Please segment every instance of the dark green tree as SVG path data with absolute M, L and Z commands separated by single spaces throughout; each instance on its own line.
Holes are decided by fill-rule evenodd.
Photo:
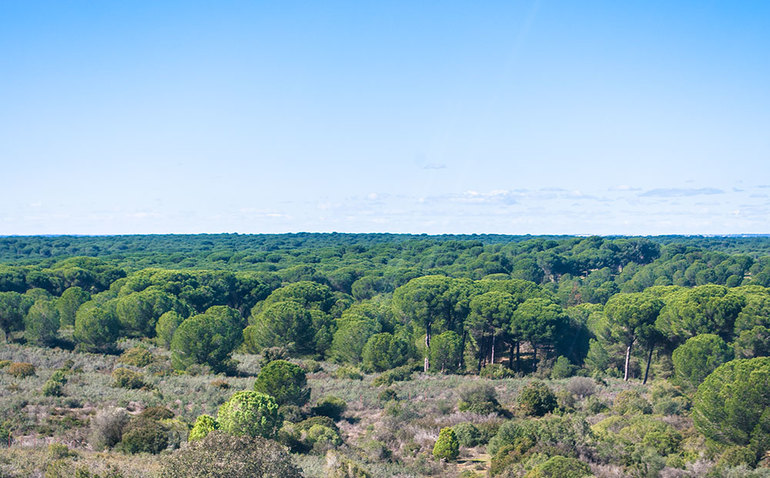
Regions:
M 29 310 L 25 319 L 25 337 L 28 342 L 43 346 L 52 345 L 56 340 L 60 324 L 59 313 L 53 300 L 39 300 L 34 303 Z
M 363 364 L 364 369 L 373 372 L 380 372 L 394 368 L 404 364 L 411 356 L 409 344 L 403 340 L 389 333 L 380 333 L 371 336 L 364 347 L 362 354 Z
M 253 324 L 248 327 L 244 333 L 247 338 L 247 344 L 252 352 L 259 352 L 262 348 L 284 346 L 300 354 L 312 353 L 315 348 L 315 331 L 313 325 L 313 317 L 310 312 L 298 302 L 289 300 L 274 303 L 263 310 L 253 319 Z
M 664 304 L 661 300 L 643 293 L 632 293 L 628 294 L 617 294 L 610 299 L 605 306 L 604 311 L 608 319 L 612 335 L 626 347 L 626 356 L 624 364 L 624 380 L 627 381 L 629 377 L 629 364 L 633 346 L 641 336 L 652 338 L 654 336 L 652 330 L 655 326 L 655 322 Z
M 733 350 L 718 336 L 714 334 L 702 334 L 690 338 L 683 344 L 673 351 L 672 358 L 676 378 L 680 383 L 696 389 L 704 379 L 719 366 L 733 358 Z
M 273 360 L 261 369 L 254 385 L 254 390 L 274 397 L 278 405 L 293 405 L 301 407 L 307 403 L 310 397 L 310 390 L 307 385 L 307 381 L 305 371 L 297 365 L 283 360 Z
M 213 306 L 203 314 L 196 315 L 187 319 L 181 323 L 174 333 L 171 343 L 172 361 L 173 367 L 178 370 L 185 370 L 195 364 L 209 365 L 214 371 L 228 371 L 230 367 L 230 356 L 232 352 L 242 341 L 241 316 L 236 310 L 225 306 Z
M 77 309 L 91 298 L 91 295 L 78 286 L 74 286 L 65 290 L 56 302 L 56 305 L 60 315 L 61 326 L 74 325 Z
M 434 337 L 431 352 L 430 366 L 432 370 L 442 373 L 453 373 L 457 372 L 461 359 L 463 353 L 461 336 L 453 331 L 447 331 Z
M 92 300 L 82 305 L 77 311 L 73 336 L 78 343 L 82 345 L 85 349 L 92 351 L 102 351 L 111 348 L 118 337 L 120 332 L 120 324 L 110 304 L 106 303 L 101 304 Z

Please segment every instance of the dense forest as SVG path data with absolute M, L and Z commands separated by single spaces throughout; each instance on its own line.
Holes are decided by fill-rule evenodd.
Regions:
M 335 477 L 395 476 L 596 477 L 770 476 L 770 237 L 605 237 L 473 235 L 301 234 L 267 235 L 192 235 L 0 237 L 0 477 L 278 476 Z M 220 460 L 232 468 L 209 466 Z

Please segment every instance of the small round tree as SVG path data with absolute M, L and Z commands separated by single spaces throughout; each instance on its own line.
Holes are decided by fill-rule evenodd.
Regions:
M 278 405 L 273 397 L 259 392 L 251 391 L 241 391 L 234 394 L 229 401 L 221 405 L 218 412 L 217 419 L 221 430 L 232 435 L 247 435 L 253 437 L 259 436 L 267 438 L 273 438 L 282 424 L 282 417 L 278 410 Z
M 113 346 L 119 334 L 120 328 L 120 324 L 114 312 L 106 305 L 101 305 L 92 301 L 84 304 L 79 308 L 76 314 L 74 330 L 73 336 L 78 343 L 90 351 L 99 351 Z
M 518 398 L 518 403 L 524 413 L 528 415 L 537 416 L 542 416 L 554 410 L 557 405 L 557 397 L 545 383 L 538 381 L 531 382 L 523 389 Z
M 204 438 L 212 431 L 219 429 L 219 424 L 212 416 L 203 414 L 197 417 L 196 421 L 188 436 L 188 440 L 190 442 Z
M 714 334 L 702 334 L 691 338 L 674 350 L 672 358 L 676 380 L 683 384 L 695 388 L 712 372 L 720 365 L 732 359 L 733 352 L 730 346 L 721 338 Z
M 254 390 L 266 394 L 271 395 L 279 405 L 289 405 L 303 406 L 310 399 L 310 390 L 307 386 L 307 381 L 305 371 L 297 365 L 283 360 L 276 360 L 269 363 L 261 369 L 254 386 Z
M 404 364 L 408 360 L 410 353 L 409 344 L 403 340 L 388 333 L 379 333 L 370 337 L 364 347 L 362 352 L 363 366 L 366 370 L 374 372 L 380 372 L 394 368 Z
M 433 448 L 433 457 L 440 460 L 455 461 L 459 455 L 459 442 L 454 431 L 448 427 L 440 430 L 439 436 Z

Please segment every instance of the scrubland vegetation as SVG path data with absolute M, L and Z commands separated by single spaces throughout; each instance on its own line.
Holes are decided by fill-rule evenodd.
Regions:
M 612 238 L 299 234 L 267 236 L 0 237 L 0 477 L 238 477 L 242 476 L 371 477 L 445 476 L 450 477 L 621 477 L 770 476 L 770 258 L 767 238 Z

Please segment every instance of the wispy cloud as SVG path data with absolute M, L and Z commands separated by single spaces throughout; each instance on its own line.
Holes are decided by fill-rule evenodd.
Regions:
M 647 191 L 638 195 L 641 197 L 661 197 L 665 198 L 678 197 L 687 197 L 703 195 L 709 195 L 724 194 L 723 190 L 715 188 L 660 188 Z
M 447 169 L 447 165 L 443 163 L 428 163 L 423 166 L 423 169 L 430 170 L 436 170 Z

